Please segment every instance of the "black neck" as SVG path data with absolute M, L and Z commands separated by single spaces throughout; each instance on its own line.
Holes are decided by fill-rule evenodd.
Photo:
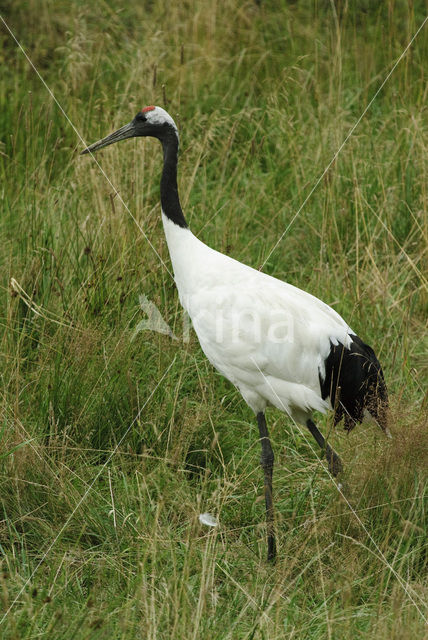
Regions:
M 187 228 L 187 224 L 181 207 L 178 193 L 177 180 L 178 148 L 178 140 L 176 132 L 172 131 L 161 140 L 163 148 L 164 162 L 160 189 L 162 210 L 169 219 L 180 227 Z

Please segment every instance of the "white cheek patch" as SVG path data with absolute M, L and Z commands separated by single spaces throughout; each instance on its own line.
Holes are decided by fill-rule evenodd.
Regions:
M 178 132 L 177 127 L 173 119 L 163 108 L 157 106 L 150 110 L 146 112 L 146 117 L 148 122 L 152 124 L 162 124 L 167 123 L 171 125 L 174 129 L 178 138 Z

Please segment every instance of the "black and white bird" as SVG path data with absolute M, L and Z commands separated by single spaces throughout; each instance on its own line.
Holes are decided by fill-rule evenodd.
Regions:
M 264 473 L 268 547 L 268 560 L 274 560 L 276 553 L 272 491 L 272 480 L 274 457 L 265 420 L 265 411 L 268 406 L 276 407 L 307 427 L 325 454 L 330 472 L 335 476 L 343 469 L 340 459 L 328 444 L 312 419 L 312 412 L 334 410 L 334 425 L 344 418 L 345 428 L 349 430 L 369 414 L 387 434 L 387 392 L 381 367 L 372 349 L 362 341 L 336 311 L 312 295 L 244 264 L 205 245 L 189 230 L 180 203 L 177 185 L 179 137 L 175 122 L 165 110 L 157 106 L 147 106 L 141 110 L 129 124 L 86 148 L 82 153 L 93 152 L 118 141 L 133 137 L 155 137 L 161 142 L 163 150 L 163 167 L 160 189 L 163 224 L 181 304 L 189 314 L 202 349 L 213 366 L 236 386 L 257 417 L 262 452 L 261 463 Z

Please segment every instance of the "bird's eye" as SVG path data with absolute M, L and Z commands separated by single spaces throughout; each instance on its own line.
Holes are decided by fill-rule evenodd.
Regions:
M 136 118 L 138 121 L 145 122 L 147 119 L 146 115 L 144 113 L 140 112 L 138 114 L 137 112 Z

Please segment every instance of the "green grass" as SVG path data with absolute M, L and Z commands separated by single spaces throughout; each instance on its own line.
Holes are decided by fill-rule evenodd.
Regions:
M 188 343 L 151 332 L 133 333 L 144 316 L 138 301 L 142 293 L 155 303 L 178 337 L 183 335 L 182 316 L 172 279 L 146 238 L 171 270 L 159 217 L 160 147 L 155 140 L 126 142 L 101 152 L 96 158 L 124 201 L 120 201 L 93 160 L 77 155 L 84 146 L 4 27 L 1 36 L 2 80 L 0 87 L 1 263 L 0 590 L 1 638 L 278 640 L 351 639 L 412 640 L 425 637 L 427 609 L 427 488 L 426 355 L 427 179 L 427 26 L 420 33 L 274 252 L 270 252 L 423 20 L 424 2 L 348 2 L 222 1 L 113 3 L 109 1 L 17 0 L 7 2 L 3 16 L 80 134 L 90 143 L 129 121 L 144 104 L 164 105 L 177 120 L 181 133 L 180 188 L 186 215 L 194 232 L 211 246 L 249 264 L 263 269 L 322 298 L 340 312 L 380 356 L 390 390 L 392 442 L 370 425 L 362 425 L 348 436 L 338 427 L 330 436 L 344 463 L 351 504 L 340 498 L 311 440 L 278 411 L 267 412 L 276 456 L 274 485 L 279 556 L 275 567 L 266 565 L 263 490 L 255 419 L 236 391 L 208 364 L 192 332 Z M 197 519 L 204 510 L 217 514 L 222 526 L 208 531 Z M 324 431 L 329 430 L 329 418 L 318 418 Z

